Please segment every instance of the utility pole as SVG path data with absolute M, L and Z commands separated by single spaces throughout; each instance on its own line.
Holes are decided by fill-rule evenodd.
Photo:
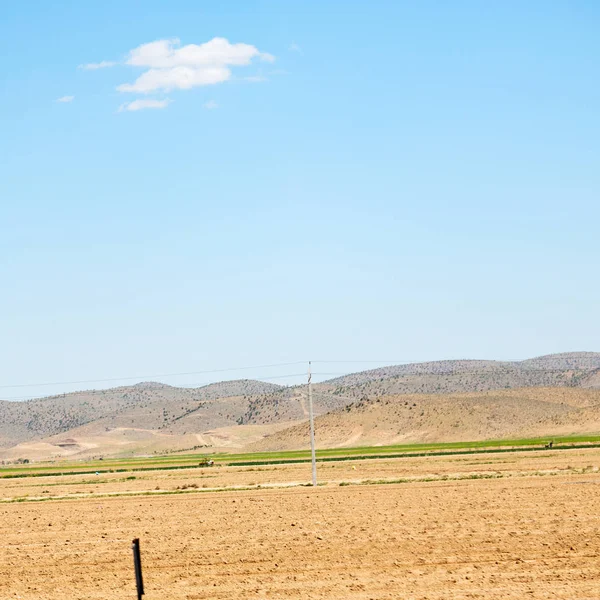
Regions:
M 312 468 L 312 485 L 317 487 L 316 455 L 315 446 L 314 419 L 312 396 L 312 388 L 311 361 L 308 362 L 308 395 L 309 411 L 310 433 Z

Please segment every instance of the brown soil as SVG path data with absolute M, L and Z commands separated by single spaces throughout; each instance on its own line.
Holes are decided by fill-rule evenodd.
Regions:
M 433 600 L 478 598 L 597 599 L 600 586 L 600 521 L 597 498 L 600 450 L 551 452 L 335 463 L 319 469 L 320 480 L 331 482 L 324 487 L 202 493 L 199 488 L 190 494 L 167 496 L 140 496 L 0 504 L 0 598 L 28 600 L 99 599 L 135 598 L 130 540 L 141 537 L 147 600 L 328 598 Z M 148 474 L 136 480 L 126 480 L 122 474 L 107 484 L 86 483 L 90 476 L 0 481 L 0 493 L 4 500 L 29 493 L 30 497 L 45 490 L 57 496 L 67 493 L 142 492 L 155 488 L 173 489 L 184 482 L 202 484 L 202 476 L 212 475 L 211 486 L 285 483 L 307 480 L 307 464 L 264 468 L 221 468 Z M 493 473 L 503 478 L 374 485 L 340 486 L 334 482 L 375 478 L 476 477 Z

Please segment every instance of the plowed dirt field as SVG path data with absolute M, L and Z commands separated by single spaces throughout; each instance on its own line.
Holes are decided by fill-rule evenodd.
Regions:
M 328 464 L 319 470 L 324 487 L 265 487 L 302 483 L 310 476 L 309 465 L 245 468 L 221 468 L 145 473 L 134 480 L 125 475 L 44 477 L 0 481 L 0 599 L 57 600 L 135 598 L 131 545 L 134 536 L 141 539 L 147 600 L 254 599 L 523 599 L 600 599 L 600 450 L 571 451 L 364 461 Z M 231 486 L 259 485 L 263 488 L 235 491 Z M 374 483 L 376 477 L 389 481 L 398 478 L 402 483 Z

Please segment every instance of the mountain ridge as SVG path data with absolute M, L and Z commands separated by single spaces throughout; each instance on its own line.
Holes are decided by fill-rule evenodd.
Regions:
M 307 419 L 308 413 L 306 386 L 285 386 L 249 379 L 239 379 L 208 384 L 197 388 L 183 388 L 157 382 L 144 382 L 102 390 L 86 390 L 19 402 L 0 400 L 0 449 L 49 440 L 50 445 L 62 435 L 69 438 L 94 439 L 101 452 L 103 438 L 122 434 L 123 438 L 139 439 L 142 433 L 154 439 L 158 436 L 168 446 L 169 441 L 191 436 L 202 438 L 202 433 L 219 429 L 242 427 L 267 435 L 270 428 L 281 429 L 282 424 L 299 422 Z M 589 389 L 600 388 L 600 352 L 572 352 L 540 356 L 521 361 L 449 360 L 388 366 L 352 373 L 313 385 L 314 412 L 318 417 L 342 409 L 358 401 L 417 394 L 430 396 L 529 388 L 560 388 Z

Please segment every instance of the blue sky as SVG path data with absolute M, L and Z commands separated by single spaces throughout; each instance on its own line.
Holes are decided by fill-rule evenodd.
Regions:
M 596 2 L 399 2 L 164 1 L 2 2 L 0 21 L 0 386 L 196 371 L 303 360 L 404 361 L 470 357 L 512 359 L 559 351 L 598 350 L 600 152 L 599 7 Z M 63 386 L 0 389 L 0 397 L 8 398 L 73 389 Z M 288 375 L 304 367 L 233 372 L 226 377 Z M 374 365 L 360 362 L 315 367 L 318 372 L 346 371 Z M 164 379 L 171 383 L 203 383 L 226 376 L 203 375 Z

